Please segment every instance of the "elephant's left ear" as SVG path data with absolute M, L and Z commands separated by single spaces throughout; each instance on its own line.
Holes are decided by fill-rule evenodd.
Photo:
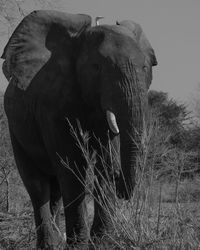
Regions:
M 117 22 L 117 25 L 121 25 L 127 28 L 132 32 L 134 39 L 137 43 L 144 54 L 146 58 L 146 63 L 150 65 L 147 66 L 156 66 L 157 64 L 157 60 L 153 49 L 150 43 L 146 37 L 140 25 L 130 20 L 123 20 L 125 21 Z
M 128 20 L 123 20 L 125 21 L 118 22 L 115 24 L 120 25 L 125 27 L 132 32 L 133 38 L 143 53 L 145 57 L 146 75 L 147 87 L 148 89 L 150 85 L 152 80 L 152 66 L 156 66 L 157 64 L 157 60 L 153 49 L 150 43 L 146 37 L 140 25 L 132 21 Z

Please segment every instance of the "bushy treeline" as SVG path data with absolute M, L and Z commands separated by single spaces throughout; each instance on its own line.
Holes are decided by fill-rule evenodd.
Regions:
M 8 126 L 5 113 L 3 107 L 3 95 L 4 94 L 0 93 L 0 190 L 3 192 L 0 192 L 0 208 L 6 208 L 6 210 L 9 210 L 9 203 L 8 199 L 9 195 L 8 193 L 9 187 L 9 176 L 13 168 L 14 163 L 12 150 L 11 147 L 8 130 Z
M 191 111 L 189 112 L 186 105 L 182 103 L 179 103 L 175 100 L 169 98 L 167 93 L 160 91 L 150 90 L 148 97 L 149 104 L 150 122 L 151 126 L 156 126 L 154 138 L 152 140 L 152 147 L 154 152 L 152 152 L 151 156 L 155 157 L 156 150 L 161 150 L 159 157 L 158 162 L 161 162 L 161 155 L 164 154 L 167 161 L 164 165 L 167 165 L 166 169 L 170 169 L 171 163 L 177 161 L 177 158 L 184 158 L 184 164 L 182 164 L 182 168 L 183 176 L 192 176 L 197 173 L 200 169 L 199 165 L 200 163 L 200 127 L 198 122 L 194 118 Z M 157 166 L 159 167 L 163 167 L 163 163 Z M 174 170 L 173 167 L 171 169 Z

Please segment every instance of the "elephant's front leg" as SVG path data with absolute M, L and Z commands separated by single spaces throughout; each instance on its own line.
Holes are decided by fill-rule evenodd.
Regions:
M 111 218 L 113 206 L 112 197 L 113 193 L 112 192 L 112 188 L 110 185 L 110 180 L 108 180 L 106 175 L 104 175 L 103 171 L 99 172 L 100 167 L 95 170 L 94 190 L 93 192 L 94 202 L 94 218 L 91 230 L 91 237 L 99 237 L 101 238 L 104 234 L 109 232 L 112 228 L 112 222 Z
M 87 220 L 87 212 L 85 200 L 85 170 L 79 170 L 80 171 L 70 170 L 66 170 L 60 177 L 60 182 L 64 208 L 65 217 L 66 231 L 66 239 L 67 247 L 74 247 L 78 246 L 82 249 L 86 248 L 88 240 L 88 228 L 86 218 Z
M 101 146 L 105 150 L 98 150 L 99 154 L 97 158 L 97 163 L 95 169 L 94 193 L 94 217 L 93 224 L 91 230 L 91 237 L 101 237 L 107 233 L 112 230 L 112 217 L 115 207 L 115 193 L 114 176 L 117 166 L 118 159 L 116 159 L 119 150 L 118 146 L 119 144 L 117 138 L 114 139 L 105 146 Z M 103 151 L 103 156 L 102 154 Z

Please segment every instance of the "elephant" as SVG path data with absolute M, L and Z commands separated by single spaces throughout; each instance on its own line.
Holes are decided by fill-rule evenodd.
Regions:
M 142 133 L 148 113 L 147 106 L 147 93 L 152 80 L 152 67 L 157 65 L 155 54 L 140 25 L 132 21 L 124 21 L 111 25 L 102 25 L 92 26 L 92 21 L 90 15 L 80 14 L 72 14 L 50 10 L 37 10 L 24 17 L 13 33 L 8 42 L 1 57 L 4 61 L 3 66 L 3 71 L 9 83 L 4 96 L 4 108 L 7 116 L 12 146 L 17 167 L 33 206 L 37 238 L 37 249 L 58 249 L 59 237 L 55 232 L 54 223 L 59 227 L 59 212 L 62 200 L 63 203 L 66 225 L 66 245 L 71 246 L 87 245 L 89 237 L 100 237 L 106 232 L 110 230 L 109 216 L 104 207 L 100 206 L 95 197 L 101 196 L 101 190 L 97 187 L 94 192 L 94 218 L 89 231 L 85 221 L 86 210 L 85 191 L 84 183 L 86 175 L 87 163 L 80 148 L 71 132 L 71 125 L 76 130 L 79 137 L 81 133 L 79 126 L 90 135 L 89 145 L 97 154 L 94 172 L 99 184 L 103 186 L 106 178 L 99 155 L 101 154 L 101 144 L 106 153 L 110 143 L 120 156 L 121 171 L 116 177 L 116 190 L 120 199 L 130 200 L 135 184 L 135 169 Z M 61 159 L 67 162 L 69 167 L 64 166 Z

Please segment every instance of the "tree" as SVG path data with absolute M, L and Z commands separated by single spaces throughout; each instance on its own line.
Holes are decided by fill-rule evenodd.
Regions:
M 162 126 L 168 129 L 172 132 L 175 132 L 179 130 L 183 127 L 185 122 L 188 118 L 189 111 L 188 113 L 186 106 L 183 104 L 179 104 L 174 100 L 169 98 L 167 93 L 160 91 L 151 90 L 148 94 L 148 98 L 149 106 L 152 112 L 156 113 L 161 125 Z
M 183 135 L 185 132 L 185 125 L 188 120 L 189 120 L 189 112 L 187 111 L 187 107 L 183 104 L 179 104 L 173 99 L 169 98 L 167 93 L 160 91 L 151 90 L 150 92 L 149 90 L 148 97 L 149 107 L 151 111 L 156 117 L 159 121 L 159 125 L 161 130 L 166 131 L 172 135 L 169 138 L 170 143 L 177 146 L 182 146 L 183 144 Z
M 158 121 L 158 125 L 157 130 L 154 137 L 154 141 L 152 147 L 153 148 L 155 140 L 160 149 L 164 145 L 166 145 L 172 149 L 175 149 L 171 152 L 175 152 L 175 155 L 179 154 L 183 154 L 185 158 L 183 170 L 190 175 L 194 171 L 198 170 L 200 161 L 200 127 L 198 123 L 193 123 L 193 117 L 189 116 L 190 112 L 187 111 L 187 107 L 183 104 L 179 104 L 174 100 L 168 98 L 168 94 L 164 92 L 153 91 L 149 91 L 148 99 L 149 101 L 149 107 Z M 172 155 L 170 151 L 170 158 Z M 166 137 L 169 140 L 165 140 Z M 166 164 L 169 164 L 168 160 Z
M 7 33 L 10 34 L 21 20 L 21 19 L 29 13 L 34 10 L 41 9 L 54 9 L 61 10 L 62 8 L 61 0 L 54 1 L 52 0 L 4 0 L 0 0 L 0 26 L 4 26 L 4 30 L 3 35 L 4 33 L 5 35 L 5 31 L 7 28 Z M 2 33 L 0 33 L 1 36 L 3 34 Z
M 0 182 L 1 190 L 4 185 L 3 191 L 4 189 L 5 191 L 5 195 L 3 198 L 1 194 L 0 200 L 0 204 L 3 204 L 2 207 L 9 211 L 10 204 L 9 197 L 10 197 L 9 192 L 9 177 L 10 173 L 13 169 L 14 165 L 14 162 L 12 150 L 9 136 L 7 120 L 5 114 L 3 107 L 3 95 L 4 94 L 0 93 Z
M 192 111 L 194 115 L 194 122 L 199 125 L 200 123 L 200 83 L 198 83 L 195 91 L 195 94 L 192 95 L 190 99 L 190 104 Z

